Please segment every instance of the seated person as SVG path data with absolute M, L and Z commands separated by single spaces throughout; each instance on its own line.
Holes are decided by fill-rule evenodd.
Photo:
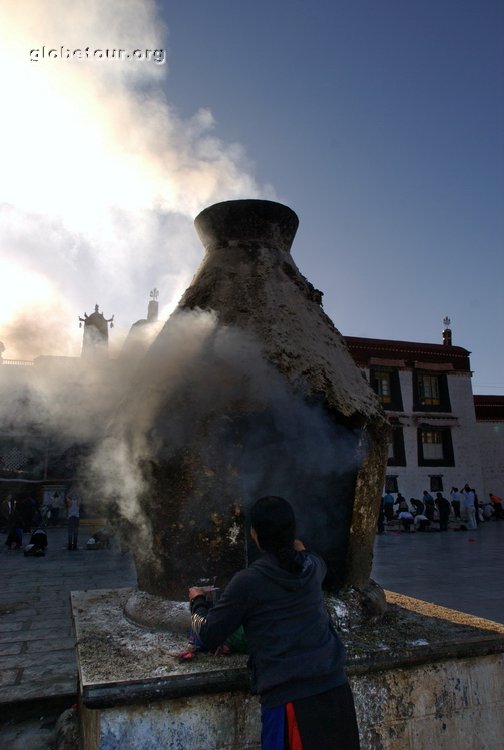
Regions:
M 411 512 L 407 511 L 408 510 L 404 510 L 399 513 L 398 517 L 401 522 L 404 531 L 410 531 L 411 528 L 414 522 L 414 518 Z
M 420 513 L 415 516 L 414 521 L 415 531 L 428 531 L 431 524 L 431 522 L 427 516 L 422 513 Z

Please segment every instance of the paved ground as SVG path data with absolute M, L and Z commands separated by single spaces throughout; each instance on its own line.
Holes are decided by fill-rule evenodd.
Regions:
M 489 521 L 480 525 L 476 531 L 459 531 L 416 533 L 405 533 L 390 531 L 376 538 L 372 578 L 386 589 L 495 621 L 504 623 L 504 521 Z
M 53 735 L 55 721 L 61 712 L 75 702 L 77 690 L 77 672 L 70 610 L 69 593 L 73 590 L 115 588 L 136 585 L 136 575 L 133 561 L 129 554 L 123 556 L 115 543 L 110 549 L 91 551 L 84 549 L 69 551 L 65 548 L 66 528 L 48 529 L 49 546 L 45 557 L 25 557 L 21 551 L 8 550 L 4 545 L 5 535 L 0 535 L 0 567 L 2 584 L 0 591 L 0 748 L 6 750 L 36 750 L 47 747 Z M 79 542 L 84 545 L 94 529 L 81 527 Z
M 0 535 L 0 568 L 2 579 L 0 595 L 0 749 L 5 750 L 46 750 L 54 739 L 54 724 L 61 711 L 75 703 L 77 688 L 76 665 L 69 602 L 69 591 L 76 590 L 125 587 L 137 584 L 134 565 L 130 555 L 122 555 L 116 545 L 107 550 L 90 551 L 83 549 L 71 552 L 65 549 L 66 528 L 49 529 L 49 548 L 44 558 L 25 558 L 21 552 L 7 550 Z M 504 522 L 487 522 L 474 532 L 455 531 L 408 534 L 390 530 L 386 534 L 377 537 L 372 577 L 385 588 L 438 604 L 504 623 Z M 81 528 L 80 540 L 83 545 L 93 531 Z

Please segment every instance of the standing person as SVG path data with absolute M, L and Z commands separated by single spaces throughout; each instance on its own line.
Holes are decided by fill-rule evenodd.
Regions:
M 2 530 L 9 530 L 10 526 L 10 520 L 14 507 L 12 495 L 13 494 L 7 493 L 2 501 L 0 508 L 0 518 Z
M 215 606 L 209 609 L 203 589 L 191 588 L 189 592 L 193 629 L 205 648 L 216 649 L 242 624 L 249 647 L 253 688 L 260 696 L 262 725 L 261 750 L 289 749 L 294 750 L 360 750 L 359 737 L 352 693 L 344 671 L 345 653 L 344 648 L 327 614 L 321 586 L 326 574 L 326 565 L 319 556 L 306 550 L 304 544 L 295 538 L 295 517 L 291 505 L 281 497 L 263 497 L 254 504 L 251 514 L 251 536 L 261 552 L 261 557 L 248 568 L 235 574 Z
M 439 517 L 440 531 L 447 531 L 451 508 L 450 503 L 442 494 L 441 492 L 436 492 L 436 504 L 438 509 Z
M 460 520 L 461 516 L 460 510 L 461 504 L 461 494 L 457 487 L 453 486 L 450 492 L 450 499 L 452 508 L 454 513 L 455 519 Z
M 58 526 L 60 513 L 63 508 L 64 508 L 65 502 L 58 491 L 55 491 L 52 497 L 50 508 L 50 518 L 52 526 Z
M 393 520 L 394 516 L 394 507 L 395 501 L 393 496 L 389 491 L 384 495 L 383 500 L 384 512 L 385 518 L 389 521 Z
M 462 491 L 465 511 L 467 515 L 469 528 L 476 531 L 477 527 L 476 517 L 475 494 L 468 484 L 466 483 Z
M 471 488 L 474 495 L 475 517 L 477 526 L 485 520 L 481 511 L 481 507 L 477 493 L 475 488 Z
M 28 533 L 31 532 L 32 528 L 34 512 L 34 504 L 30 495 L 26 495 L 20 500 L 19 505 L 19 509 L 23 531 Z
M 22 548 L 23 542 L 23 531 L 22 518 L 19 510 L 17 506 L 17 501 L 12 501 L 12 508 L 9 519 L 8 535 L 5 543 L 8 549 L 14 549 L 18 550 Z
M 77 550 L 77 545 L 80 515 L 80 502 L 78 498 L 67 495 L 66 499 L 68 523 L 68 550 Z
M 423 500 L 425 508 L 424 512 L 427 517 L 431 522 L 434 521 L 435 509 L 435 505 L 434 500 L 432 496 L 426 489 L 423 493 Z

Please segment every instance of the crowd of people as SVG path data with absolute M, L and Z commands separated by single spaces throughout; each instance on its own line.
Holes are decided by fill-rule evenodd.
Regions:
M 52 498 L 52 502 L 41 503 L 29 494 L 21 495 L 17 498 L 11 493 L 6 493 L 0 505 L 0 531 L 7 534 L 5 544 L 9 550 L 23 550 L 23 534 L 33 534 L 36 529 L 58 524 L 60 507 L 58 503 L 60 494 Z M 79 517 L 82 511 L 78 499 L 74 496 L 67 494 L 64 500 L 66 511 L 68 531 L 68 550 L 77 549 L 77 542 L 79 522 Z
M 476 530 L 479 524 L 491 520 L 497 521 L 504 520 L 503 499 L 493 493 L 489 493 L 489 499 L 485 502 L 479 499 L 476 490 L 466 483 L 460 490 L 453 485 L 449 494 L 449 499 L 440 492 L 436 492 L 434 496 L 425 489 L 421 499 L 411 497 L 408 501 L 399 491 L 394 498 L 394 493 L 388 492 L 382 497 L 377 530 L 379 534 L 385 533 L 385 526 L 399 522 L 401 529 L 406 532 L 423 531 L 448 531 L 450 520 L 454 522 L 453 528 L 461 530 Z
M 31 496 L 27 495 L 16 498 L 9 492 L 4 497 L 0 506 L 0 527 L 3 532 L 7 533 L 6 546 L 10 549 L 21 549 L 23 545 L 23 533 L 31 533 L 32 529 L 41 524 L 41 511 L 39 506 Z

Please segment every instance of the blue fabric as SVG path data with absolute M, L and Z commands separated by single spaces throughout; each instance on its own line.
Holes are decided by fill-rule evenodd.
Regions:
M 285 707 L 282 705 L 271 708 L 261 705 L 261 720 L 262 724 L 261 739 L 261 746 L 262 750 L 284 750 L 285 746 Z

